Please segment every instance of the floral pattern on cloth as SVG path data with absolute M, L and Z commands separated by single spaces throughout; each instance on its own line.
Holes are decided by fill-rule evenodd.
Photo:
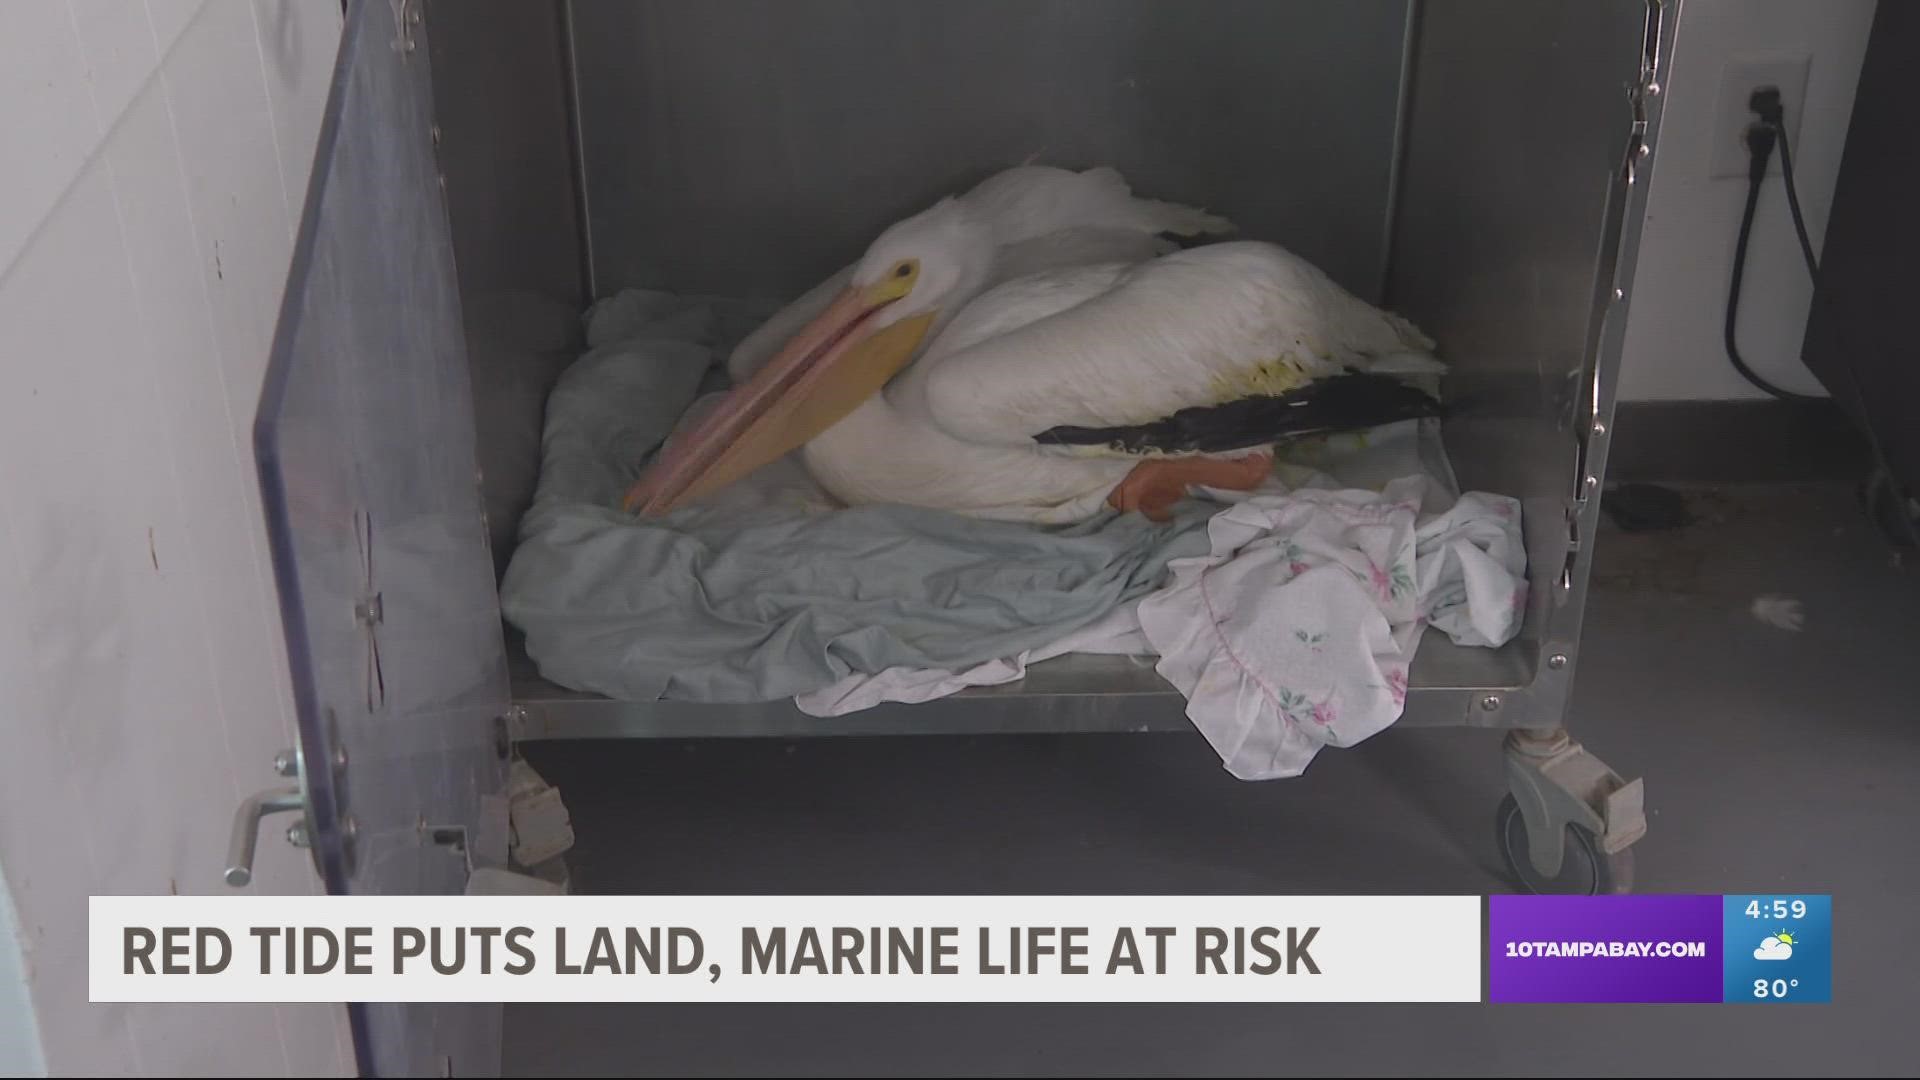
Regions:
M 1212 743 L 1230 772 L 1244 780 L 1298 775 L 1323 746 L 1351 746 L 1390 725 L 1404 710 L 1412 657 L 1423 627 L 1429 624 L 1461 645 L 1499 646 L 1517 634 L 1525 609 L 1525 555 L 1515 500 L 1485 493 L 1465 493 L 1443 511 L 1422 517 L 1430 480 L 1411 477 L 1388 483 L 1384 491 L 1312 489 L 1247 498 L 1217 514 L 1209 524 L 1210 554 L 1172 562 L 1170 585 L 1140 601 L 1137 613 L 1142 633 L 1160 658 L 1156 669 L 1189 699 L 1188 715 Z

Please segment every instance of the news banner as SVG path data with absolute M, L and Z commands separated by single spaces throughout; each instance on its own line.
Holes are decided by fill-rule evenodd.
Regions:
M 93 1002 L 1519 1002 L 1825 1003 L 1831 1000 L 1832 904 L 1828 895 L 1757 895 L 1304 897 L 1206 896 L 486 896 L 454 897 L 99 896 L 90 898 L 90 997 Z

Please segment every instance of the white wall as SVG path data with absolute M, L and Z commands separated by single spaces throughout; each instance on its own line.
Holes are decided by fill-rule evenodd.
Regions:
M 1875 0 L 1685 0 L 1678 26 L 1630 315 L 1619 395 L 1626 400 L 1765 398 L 1730 367 L 1722 343 L 1727 284 L 1746 188 L 1745 177 L 1712 179 L 1710 170 L 1721 76 L 1729 59 L 1745 54 L 1804 52 L 1812 56 L 1805 109 L 1793 144 L 1795 175 L 1809 231 L 1818 251 L 1836 181 L 1855 89 L 1875 7 Z M 1761 197 L 1749 251 L 1738 326 L 1741 355 L 1763 377 L 1789 390 L 1825 393 L 1798 358 L 1812 293 L 1777 176 L 1772 177 Z
M 46 1073 L 28 985 L 19 928 L 4 875 L 0 873 L 0 1077 L 40 1076 Z
M 292 736 L 292 710 L 248 437 L 341 27 L 339 0 L 6 0 L 0 10 L 0 448 L 0 681 L 7 698 L 0 756 L 0 861 L 12 889 L 45 1064 L 53 1075 L 341 1075 L 352 1068 L 339 1007 L 89 1005 L 84 971 L 87 895 L 218 892 L 230 819 L 241 794 L 276 782 L 268 761 Z M 270 836 L 260 847 L 258 890 L 307 894 L 318 884 L 304 857 Z

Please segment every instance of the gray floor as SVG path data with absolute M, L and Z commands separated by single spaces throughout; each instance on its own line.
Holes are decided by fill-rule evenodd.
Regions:
M 1919 719 L 1908 685 L 1920 662 L 1920 557 L 1901 565 L 1855 510 L 1849 489 L 1810 485 L 1702 493 L 1692 501 L 1700 523 L 1675 533 L 1605 535 L 1576 686 L 1573 731 L 1620 772 L 1646 780 L 1651 832 L 1635 850 L 1640 892 L 1806 891 L 1835 895 L 1835 1004 L 1774 1011 L 1752 1006 L 1418 1007 L 741 1007 L 513 1006 L 507 1014 L 506 1067 L 516 1075 L 914 1074 L 1695 1075 L 1912 1074 L 1920 1070 L 1920 1038 L 1910 1018 L 1920 964 Z M 570 859 L 577 891 L 602 893 L 851 892 L 1171 892 L 1363 893 L 1504 891 L 1492 840 L 1491 813 L 1504 788 L 1495 733 L 1408 729 L 1321 756 L 1303 778 L 1260 785 L 1231 781 L 1198 735 L 833 740 L 793 743 L 542 744 L 529 755 L 564 792 L 580 839 Z M 1764 593 L 1802 600 L 1806 626 L 1796 634 L 1760 623 L 1748 609 Z

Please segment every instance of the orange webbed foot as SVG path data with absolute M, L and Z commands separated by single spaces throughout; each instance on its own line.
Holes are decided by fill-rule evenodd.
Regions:
M 1171 519 L 1173 509 L 1195 486 L 1243 492 L 1258 487 L 1271 470 L 1274 456 L 1268 451 L 1231 458 L 1207 457 L 1203 456 L 1159 459 L 1140 462 L 1109 495 L 1108 504 L 1123 512 L 1138 511 L 1153 521 L 1163 522 Z

